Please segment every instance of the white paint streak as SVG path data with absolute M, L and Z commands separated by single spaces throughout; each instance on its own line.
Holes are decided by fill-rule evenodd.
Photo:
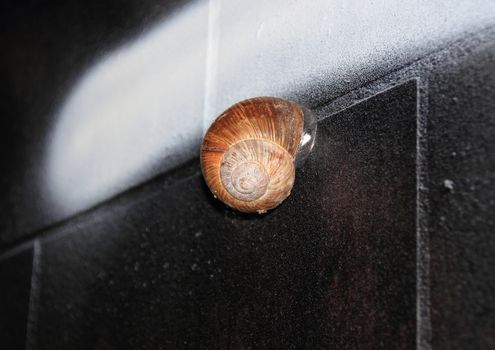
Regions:
M 143 36 L 119 49 L 103 59 L 86 73 L 72 91 L 59 113 L 48 150 L 46 161 L 46 186 L 58 212 L 66 215 L 76 212 L 174 166 L 195 155 L 192 143 L 200 137 L 202 130 L 203 101 L 205 68 L 206 35 L 208 7 L 203 2 L 191 5 Z
M 392 1 L 317 0 L 313 1 L 253 0 L 247 5 L 241 0 L 211 0 L 193 3 L 182 9 L 154 29 L 105 57 L 85 74 L 74 88 L 59 113 L 45 162 L 47 196 L 54 205 L 55 216 L 61 218 L 91 206 L 197 155 L 200 137 L 215 117 L 231 104 L 246 98 L 263 95 L 286 97 L 311 104 L 318 98 L 341 94 L 431 52 L 462 35 L 479 30 L 495 22 L 495 2 L 484 0 L 462 0 L 455 3 L 424 0 L 414 2 Z

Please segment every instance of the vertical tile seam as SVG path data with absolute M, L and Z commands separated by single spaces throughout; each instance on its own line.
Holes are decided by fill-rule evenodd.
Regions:
M 208 17 L 207 40 L 205 66 L 205 83 L 203 107 L 203 118 L 202 137 L 207 130 L 212 119 L 212 115 L 216 101 L 217 86 L 216 85 L 218 62 L 218 57 L 220 34 L 220 25 L 219 20 L 220 14 L 221 0 L 209 0 L 208 9 Z
M 427 157 L 428 145 L 427 141 L 428 101 L 428 86 L 424 77 L 416 77 L 417 96 L 416 119 L 417 124 L 416 145 L 416 242 L 416 289 L 417 293 L 416 308 L 417 319 L 416 328 L 416 348 L 422 350 L 431 350 L 432 329 L 431 322 L 430 279 L 430 252 L 429 248 L 428 211 L 429 207 L 428 194 L 428 170 Z
M 41 258 L 42 254 L 40 241 L 36 239 L 33 245 L 33 257 L 32 266 L 31 283 L 29 299 L 28 314 L 26 328 L 26 341 L 25 346 L 26 350 L 30 350 L 35 349 L 35 339 L 37 328 L 39 304 L 40 283 L 41 269 Z

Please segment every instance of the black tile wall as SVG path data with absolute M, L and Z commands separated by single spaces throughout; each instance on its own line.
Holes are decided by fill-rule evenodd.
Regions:
M 31 277 L 33 253 L 33 249 L 27 249 L 10 258 L 0 259 L 0 348 L 10 350 L 26 349 L 26 337 L 30 297 Z
M 326 119 L 319 125 L 318 145 L 298 177 L 292 197 L 278 209 L 264 216 L 244 216 L 228 210 L 212 199 L 198 173 L 172 186 L 148 185 L 130 197 L 124 197 L 56 230 L 42 245 L 43 257 L 39 317 L 36 341 L 39 349 L 106 349 L 257 348 L 310 349 L 323 348 L 354 349 L 358 347 L 413 349 L 415 342 L 415 248 L 415 193 L 416 83 L 409 82 Z
M 280 208 L 264 216 L 244 216 L 226 209 L 211 198 L 201 179 L 196 162 L 119 197 L 43 234 L 41 264 L 37 266 L 36 303 L 28 323 L 33 260 L 32 248 L 7 258 L 0 256 L 0 342 L 1 348 L 66 349 L 237 348 L 414 349 L 417 337 L 433 344 L 434 349 L 492 349 L 495 345 L 495 262 L 494 258 L 495 168 L 495 74 L 490 63 L 495 61 L 494 30 L 488 30 L 341 98 L 347 106 L 359 103 L 327 118 L 319 124 L 318 145 L 299 174 L 293 194 Z M 417 284 L 426 286 L 426 309 L 418 335 L 416 314 Z M 422 205 L 424 246 L 417 246 L 416 199 Z M 417 146 L 423 154 L 421 196 L 416 197 Z M 412 77 L 420 77 L 378 95 L 371 93 Z M 426 121 L 420 134 L 420 144 L 416 144 L 417 120 Z M 420 281 L 415 269 L 425 261 L 426 268 Z M 421 98 L 417 99 L 418 81 Z
M 474 42 L 456 48 L 460 57 L 444 56 L 437 60 L 443 64 L 429 76 L 429 91 L 428 158 L 430 210 L 431 295 L 433 338 L 433 349 L 495 349 L 495 343 L 495 71 L 493 64 L 495 60 L 495 43 L 491 42 Z M 488 32 L 491 38 L 495 37 L 494 32 Z

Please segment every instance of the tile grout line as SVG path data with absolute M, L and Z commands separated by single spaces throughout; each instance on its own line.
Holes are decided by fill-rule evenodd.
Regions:
M 39 239 L 35 239 L 33 246 L 33 258 L 32 267 L 31 284 L 29 300 L 28 313 L 26 328 L 26 341 L 25 346 L 26 350 L 30 350 L 35 349 L 35 338 L 37 330 L 39 303 L 40 286 L 41 266 L 41 258 L 42 254 L 41 249 L 41 245 Z
M 427 140 L 428 86 L 424 76 L 421 78 L 417 78 L 417 124 L 416 150 L 416 239 L 417 244 L 416 253 L 416 275 L 417 305 L 416 309 L 417 315 L 417 334 L 416 345 L 417 349 L 426 350 L 430 350 L 432 340 L 430 278 L 430 256 L 429 243 L 428 220 L 429 207 L 428 194 L 428 172 L 427 155 L 428 147 Z
M 205 134 L 213 117 L 214 108 L 213 107 L 216 102 L 216 90 L 217 92 L 216 80 L 218 64 L 219 38 L 220 30 L 219 26 L 220 8 L 220 0 L 209 0 L 208 9 L 208 26 L 207 43 L 205 63 L 205 85 L 203 108 L 203 125 L 202 136 Z

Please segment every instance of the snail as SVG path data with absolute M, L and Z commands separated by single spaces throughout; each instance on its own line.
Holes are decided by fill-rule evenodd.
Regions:
M 276 207 L 288 197 L 294 184 L 296 165 L 301 165 L 313 147 L 316 130 L 316 122 L 310 111 L 294 102 L 274 97 L 256 97 L 236 103 L 221 114 L 210 126 L 203 139 L 200 157 L 202 171 L 207 185 L 215 197 L 229 206 L 242 212 L 262 214 Z

